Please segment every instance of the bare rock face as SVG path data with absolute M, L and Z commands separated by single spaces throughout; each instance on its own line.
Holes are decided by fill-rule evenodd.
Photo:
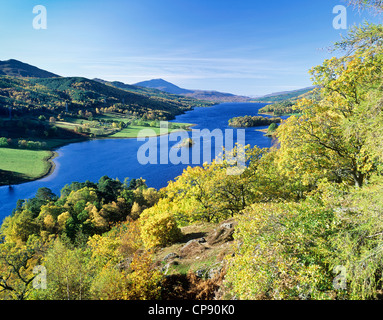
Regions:
M 214 232 L 210 233 L 206 240 L 209 245 L 215 245 L 215 244 L 228 242 L 233 240 L 234 229 L 237 224 L 237 222 L 233 219 L 229 219 L 220 224 L 219 226 Z

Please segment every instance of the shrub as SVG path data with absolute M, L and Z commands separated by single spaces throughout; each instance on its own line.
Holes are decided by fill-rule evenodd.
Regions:
M 142 239 L 144 243 L 145 247 L 150 248 L 164 246 L 168 245 L 175 242 L 179 239 L 181 235 L 181 231 L 178 226 L 175 217 L 170 213 L 166 211 L 161 212 L 155 212 L 152 207 L 143 212 L 140 218 L 140 226 Z
M 272 123 L 268 128 L 268 132 L 271 133 L 275 132 L 278 127 L 279 126 L 275 123 Z
M 330 270 L 328 263 L 331 252 L 329 241 L 331 235 L 334 231 L 333 212 L 315 201 L 309 200 L 299 203 L 267 204 L 253 204 L 243 216 L 239 217 L 239 222 L 235 236 L 238 245 L 235 257 L 229 260 L 229 265 L 225 281 L 230 293 L 240 299 L 260 300 L 319 299 L 329 299 L 334 292 L 332 284 L 334 277 Z
M 3 137 L 1 138 L 0 139 L 0 147 L 8 147 L 8 143 L 7 138 Z
M 383 284 L 382 269 L 383 271 L 383 254 L 382 250 L 383 244 L 383 222 L 382 217 L 383 195 L 383 186 L 380 184 L 376 186 L 369 186 L 361 190 L 357 190 L 344 196 L 343 205 L 336 211 L 338 220 L 339 232 L 330 239 L 333 254 L 330 260 L 330 269 L 335 270 L 339 265 L 344 270 L 338 269 L 339 274 L 338 279 L 342 278 L 347 281 L 347 291 L 343 291 L 343 297 L 352 300 L 366 300 L 381 299 Z
M 134 253 L 132 261 L 130 265 L 131 273 L 128 274 L 126 278 L 128 283 L 126 294 L 124 298 L 127 300 L 156 300 L 160 298 L 161 290 L 161 281 L 163 277 L 160 271 L 153 267 L 152 254 L 148 252 L 144 252 L 140 254 Z

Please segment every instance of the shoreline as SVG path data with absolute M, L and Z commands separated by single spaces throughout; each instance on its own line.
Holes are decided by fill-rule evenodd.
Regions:
M 7 186 L 11 188 L 18 185 L 39 180 L 49 176 L 55 171 L 56 167 L 54 160 L 57 156 L 58 158 L 58 154 L 56 151 L 50 150 L 44 150 L 50 154 L 43 159 L 42 158 L 43 164 L 44 162 L 45 167 L 44 171 L 39 175 L 33 178 L 31 176 L 30 178 L 26 177 L 11 177 L 15 180 L 12 181 L 12 180 L 7 183 L 2 183 L 1 182 L 0 187 L 5 187 Z
M 286 116 L 301 115 L 298 113 L 283 113 L 279 115 L 276 116 L 274 113 L 275 112 L 258 112 L 259 115 L 266 115 L 274 117 L 281 117 Z
M 61 144 L 51 150 L 44 150 L 50 153 L 50 155 L 46 157 L 43 161 L 47 166 L 45 172 L 38 177 L 31 179 L 23 179 L 19 181 L 15 181 L 14 183 L 6 184 L 0 184 L 0 187 L 4 187 L 8 186 L 10 187 L 20 185 L 25 183 L 37 181 L 48 177 L 53 174 L 56 168 L 56 163 L 53 161 L 60 155 L 55 151 L 58 149 L 68 145 L 82 142 L 91 141 L 103 140 L 122 139 L 136 139 L 139 137 L 116 137 L 106 136 L 104 137 L 88 139 L 80 139 L 76 141 L 69 141 L 66 143 Z M 192 131 L 192 127 L 196 126 L 198 124 L 186 124 L 188 125 L 186 130 L 182 129 L 175 129 L 169 132 L 165 133 L 158 134 L 151 136 L 143 137 L 146 138 L 151 138 L 168 135 L 175 132 L 184 131 Z M 150 129 L 150 127 L 147 128 Z
M 59 156 L 59 154 L 55 151 L 50 151 L 51 155 L 46 159 L 43 161 L 46 161 L 49 165 L 48 169 L 47 169 L 45 174 L 44 174 L 39 178 L 35 180 L 31 180 L 34 181 L 39 180 L 49 176 L 54 172 L 56 168 L 56 164 L 53 160 Z

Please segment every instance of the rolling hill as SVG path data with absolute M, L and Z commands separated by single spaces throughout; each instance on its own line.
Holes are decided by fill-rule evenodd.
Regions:
M 252 99 L 252 102 L 269 103 L 279 102 L 287 100 L 293 100 L 311 91 L 316 88 L 315 86 L 311 86 L 311 87 L 304 88 L 296 90 L 282 92 L 274 93 Z
M 68 104 L 70 113 L 77 114 L 81 111 L 95 112 L 96 108 L 125 114 L 127 113 L 139 117 L 145 117 L 149 119 L 167 120 L 174 119 L 175 116 L 191 109 L 196 106 L 203 106 L 201 102 L 193 99 L 168 95 L 153 94 L 152 92 L 146 92 L 138 88 L 134 88 L 130 91 L 96 81 L 85 78 L 79 77 L 41 78 L 22 78 L 6 76 L 0 76 L 0 114 L 7 115 L 9 105 L 14 109 L 14 114 L 37 113 L 48 113 L 59 114 L 65 111 L 65 104 Z
M 0 61 L 0 75 L 3 76 L 24 77 L 25 78 L 54 78 L 59 76 L 55 74 L 41 69 L 14 59 L 4 61 Z
M 304 98 L 309 99 L 316 99 L 320 94 L 314 89 L 318 88 L 314 86 L 314 87 L 305 88 L 300 90 L 296 90 L 289 92 L 284 92 L 279 94 L 273 95 L 268 96 L 263 99 L 274 99 L 269 104 L 262 108 L 257 111 L 261 114 L 270 114 L 275 116 L 279 116 L 296 114 L 297 110 L 294 109 L 294 105 L 296 104 L 297 100 Z M 260 101 L 254 101 L 257 102 L 270 102 L 262 100 Z

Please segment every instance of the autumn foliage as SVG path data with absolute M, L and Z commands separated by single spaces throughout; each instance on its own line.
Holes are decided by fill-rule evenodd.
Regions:
M 0 232 L 0 299 L 112 299 L 116 300 L 175 299 L 324 300 L 350 300 L 381 299 L 383 290 L 383 218 L 383 85 L 382 80 L 383 44 L 383 26 L 367 24 L 350 30 L 349 35 L 336 45 L 344 54 L 327 60 L 310 71 L 317 88 L 315 94 L 298 100 L 292 107 L 295 115 L 282 122 L 275 131 L 276 143 L 269 149 L 237 145 L 233 152 L 244 150 L 246 166 L 233 175 L 227 174 L 236 164 L 224 157 L 198 167 L 189 167 L 162 190 L 149 189 L 142 179 L 122 182 L 103 176 L 97 183 L 86 181 L 65 186 L 57 196 L 45 188 L 40 188 L 34 198 L 19 201 L 12 215 L 4 220 Z M 183 243 L 182 228 L 204 223 L 218 226 L 229 219 L 235 222 L 232 251 L 218 262 L 225 267 L 219 275 L 205 279 L 195 272 L 175 267 L 180 272 L 165 275 L 165 259 L 158 254 L 171 246 L 182 252 Z M 35 265 L 44 265 L 49 271 L 48 280 L 50 284 L 46 290 L 35 290 L 32 285 Z M 192 242 L 199 248 L 206 239 L 194 235 Z M 203 247 L 197 258 L 202 259 L 202 253 L 212 248 Z M 185 258 L 181 253 L 179 261 Z

